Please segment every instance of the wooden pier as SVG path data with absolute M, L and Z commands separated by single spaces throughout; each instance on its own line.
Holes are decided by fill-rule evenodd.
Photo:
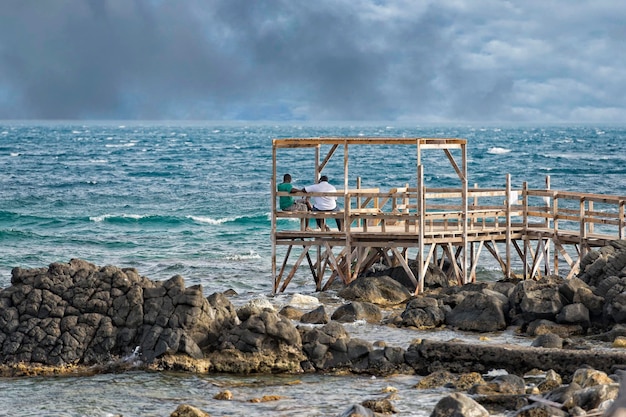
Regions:
M 481 254 L 488 251 L 500 266 L 505 277 L 535 278 L 543 274 L 560 274 L 561 265 L 566 265 L 568 279 L 578 272 L 581 259 L 590 248 L 607 245 L 608 241 L 625 238 L 625 197 L 552 190 L 548 178 L 544 189 L 529 189 L 526 182 L 518 189 L 512 188 L 510 175 L 506 174 L 506 186 L 501 189 L 488 189 L 468 186 L 466 140 L 455 138 L 382 138 L 342 137 L 338 138 L 273 139 L 273 158 L 271 227 L 273 292 L 284 292 L 298 269 L 306 262 L 318 290 L 327 289 L 337 277 L 347 284 L 378 261 L 390 266 L 402 266 L 418 293 L 423 291 L 426 272 L 430 263 L 450 264 L 449 272 L 461 284 L 475 281 Z M 284 152 L 311 149 L 315 165 L 311 183 L 316 182 L 333 156 L 343 151 L 343 188 L 335 181 L 337 193 L 297 193 L 288 195 L 297 197 L 335 196 L 340 210 L 335 212 L 284 212 L 277 207 L 277 198 L 289 194 L 276 191 L 278 180 L 285 172 L 277 173 L 279 158 Z M 349 150 L 356 146 L 373 146 L 378 145 L 404 146 L 416 163 L 413 183 L 385 190 L 361 187 L 361 178 L 355 178 L 351 189 L 349 178 Z M 458 186 L 451 188 L 426 188 L 424 179 L 423 154 L 426 150 L 442 152 L 458 179 Z M 305 218 L 321 219 L 331 227 L 330 231 L 305 229 Z M 284 257 L 279 269 L 277 261 L 279 247 L 284 249 Z M 341 232 L 334 227 L 335 219 L 341 219 L 344 226 Z M 417 262 L 417 275 L 409 268 L 409 259 Z M 293 228 L 294 222 L 284 222 L 280 219 L 298 219 L 300 227 Z M 512 266 L 514 258 L 520 266 L 514 273 Z M 290 264 L 292 254 L 296 262 Z

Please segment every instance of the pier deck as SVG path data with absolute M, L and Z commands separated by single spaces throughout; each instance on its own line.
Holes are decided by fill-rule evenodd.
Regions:
M 450 264 L 449 273 L 461 284 L 474 281 L 481 253 L 485 248 L 501 267 L 505 277 L 536 277 L 542 274 L 558 274 L 560 265 L 566 264 L 569 269 L 568 278 L 577 273 L 582 258 L 590 248 L 606 245 L 611 240 L 624 238 L 626 197 L 551 190 L 548 177 L 544 189 L 530 190 L 525 182 L 520 189 L 511 188 L 510 175 L 506 174 L 506 188 L 500 189 L 468 188 L 466 160 L 466 141 L 462 139 L 416 138 L 360 138 L 275 139 L 273 143 L 272 213 L 272 270 L 275 293 L 284 291 L 305 259 L 318 290 L 327 289 L 337 277 L 347 284 L 375 263 L 381 262 L 391 266 L 402 266 L 414 284 L 416 293 L 423 291 L 424 279 L 429 263 Z M 322 195 L 336 197 L 341 210 L 333 212 L 282 212 L 277 207 L 277 197 L 289 194 L 276 191 L 277 177 L 277 151 L 284 148 L 291 149 L 313 148 L 315 152 L 314 183 L 337 150 L 343 150 L 344 188 L 334 193 L 297 193 L 289 195 L 304 198 L 314 198 Z M 416 150 L 415 186 L 395 187 L 383 192 L 378 188 L 361 188 L 361 178 L 356 178 L 356 186 L 349 187 L 349 147 L 356 145 L 382 145 L 413 145 Z M 422 151 L 431 149 L 442 150 L 459 180 L 457 188 L 427 188 L 424 184 L 424 168 L 421 162 Z M 305 229 L 305 218 L 315 225 L 315 219 L 321 219 L 331 230 Z M 278 248 L 286 248 L 280 270 L 277 264 Z M 288 265 L 293 251 L 300 253 L 294 264 Z M 511 264 L 514 258 L 523 266 L 514 272 Z M 411 259 L 417 262 L 417 274 L 408 266 Z M 335 219 L 340 219 L 344 225 L 341 231 L 337 230 Z M 321 150 L 329 149 L 322 160 Z

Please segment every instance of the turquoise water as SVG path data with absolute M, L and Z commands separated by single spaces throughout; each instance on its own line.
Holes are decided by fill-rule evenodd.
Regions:
M 470 184 L 478 183 L 480 187 L 505 187 L 505 173 L 511 173 L 514 188 L 527 181 L 530 187 L 543 188 L 548 174 L 553 189 L 626 195 L 626 126 L 432 126 L 377 124 L 282 125 L 199 123 L 3 123 L 0 127 L 0 287 L 9 286 L 12 267 L 39 267 L 80 257 L 96 264 L 137 268 L 141 274 L 159 281 L 180 273 L 189 285 L 202 284 L 207 294 L 232 288 L 240 294 L 235 303 L 257 296 L 270 296 L 272 288 L 271 271 L 270 216 L 271 142 L 272 138 L 326 136 L 457 137 L 468 139 L 468 168 Z M 316 387 L 309 400 L 257 405 L 241 402 L 217 403 L 213 400 L 215 381 L 209 377 L 139 373 L 85 378 L 35 378 L 0 381 L 5 410 L 23 410 L 15 415 L 169 415 L 180 401 L 203 405 L 213 415 L 262 415 L 272 410 L 273 415 L 328 415 L 358 396 L 359 401 L 375 397 L 359 386 L 370 381 L 356 376 L 330 380 L 320 376 L 301 377 L 305 383 L 284 388 L 290 395 L 308 397 L 297 391 L 303 387 Z M 414 182 L 416 155 L 406 154 L 406 148 L 378 147 L 374 152 L 361 147 L 350 155 L 351 184 L 360 175 L 365 186 L 392 187 Z M 446 158 L 440 153 L 424 154 L 425 180 L 429 186 L 457 186 Z M 297 187 L 310 184 L 313 174 L 312 156 L 303 151 L 290 154 L 279 166 L 279 174 L 290 171 Z M 314 284 L 305 275 L 295 278 L 288 290 L 312 294 Z M 259 396 L 273 385 L 271 376 L 246 390 L 244 396 Z M 430 398 L 414 411 L 406 398 L 403 415 L 430 415 Z M 332 178 L 343 172 L 342 158 L 335 158 L 325 172 Z M 243 380 L 225 375 L 223 384 L 235 384 Z M 32 403 L 23 399 L 32 395 L 43 397 Z M 402 378 L 398 385 L 416 383 Z M 324 394 L 337 391 L 335 397 Z

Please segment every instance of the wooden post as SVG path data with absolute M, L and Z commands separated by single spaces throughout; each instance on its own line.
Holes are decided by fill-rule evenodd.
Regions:
M 351 267 L 352 255 L 351 238 L 349 220 L 351 218 L 350 211 L 350 206 L 349 183 L 348 178 L 349 172 L 348 165 L 349 167 L 348 140 L 345 140 L 344 145 L 344 208 L 343 231 L 345 234 L 345 276 L 348 284 L 352 279 Z
M 462 157 L 462 194 L 463 208 L 462 206 L 463 214 L 462 216 L 463 222 L 463 283 L 470 283 L 470 278 L 468 275 L 468 199 L 468 190 L 467 167 L 466 144 L 461 145 Z
M 528 185 L 525 180 L 522 185 L 522 209 L 523 217 L 522 221 L 523 225 L 523 243 L 524 247 L 522 259 L 523 267 L 523 278 L 525 281 L 528 277 L 527 270 L 528 242 L 528 238 L 527 235 L 529 226 L 528 223 Z
M 505 274 L 507 278 L 511 278 L 511 197 L 511 177 L 509 172 L 506 175 L 506 239 L 505 243 L 506 249 L 506 269 Z
M 270 182 L 271 192 L 271 232 L 272 254 L 272 275 L 274 284 L 273 287 L 273 293 L 275 294 L 277 290 L 276 273 L 276 267 L 277 269 L 276 260 L 276 176 L 277 174 L 276 157 L 277 152 L 275 142 L 273 142 L 272 153 L 272 174 Z
M 424 281 L 425 273 L 427 270 L 428 265 L 424 265 L 424 207 L 425 203 L 423 185 L 423 166 L 418 164 L 417 193 L 417 206 L 418 214 L 417 212 L 418 232 L 418 255 L 419 259 L 418 266 L 418 285 L 416 293 L 423 293 L 424 289 Z

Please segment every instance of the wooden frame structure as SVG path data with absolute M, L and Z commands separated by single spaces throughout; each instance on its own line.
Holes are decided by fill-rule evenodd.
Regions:
M 564 260 L 570 268 L 569 277 L 576 273 L 581 259 L 589 248 L 603 245 L 611 240 L 624 238 L 626 196 L 612 196 L 556 191 L 551 190 L 548 177 L 545 190 L 530 190 L 525 182 L 521 190 L 512 189 L 509 174 L 504 189 L 468 188 L 466 140 L 455 138 L 385 138 L 342 137 L 338 138 L 274 139 L 272 151 L 273 167 L 271 185 L 272 206 L 271 215 L 273 293 L 284 291 L 305 259 L 319 291 L 327 289 L 337 277 L 347 284 L 375 263 L 381 261 L 391 266 L 401 266 L 415 286 L 416 294 L 423 291 L 426 272 L 430 263 L 450 264 L 449 273 L 461 284 L 474 281 L 481 252 L 485 248 L 496 259 L 506 277 L 515 276 L 512 268 L 513 250 L 518 257 L 524 278 L 559 272 L 559 261 Z M 294 194 L 309 197 L 328 195 L 335 196 L 344 210 L 335 212 L 282 212 L 277 207 L 277 197 L 288 195 L 276 191 L 278 152 L 290 149 L 314 149 L 315 167 L 312 182 L 316 182 L 338 149 L 343 149 L 343 188 L 334 193 Z M 379 188 L 362 188 L 360 178 L 356 178 L 356 186 L 349 187 L 349 148 L 363 145 L 401 145 L 414 147 L 416 164 L 414 186 L 407 185 L 380 192 Z M 427 188 L 424 184 L 423 152 L 431 150 L 442 151 L 457 175 L 459 186 L 452 188 Z M 304 223 L 305 218 L 323 220 L 342 219 L 344 226 L 342 231 L 305 230 Z M 279 219 L 300 219 L 300 228 L 279 227 Z M 277 263 L 277 247 L 288 247 L 279 270 Z M 416 251 L 417 274 L 409 267 L 410 251 Z M 289 270 L 288 262 L 293 250 L 301 252 Z M 331 273 L 324 283 L 325 272 Z M 328 150 L 322 158 L 322 149 Z M 503 244 L 504 254 L 499 252 Z

